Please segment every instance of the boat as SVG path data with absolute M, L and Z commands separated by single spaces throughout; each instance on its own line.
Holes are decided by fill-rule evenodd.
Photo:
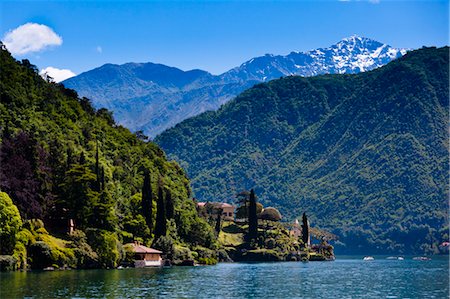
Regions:
M 366 256 L 362 259 L 365 261 L 371 261 L 375 259 L 371 256 Z
M 427 261 L 431 260 L 431 258 L 423 256 L 419 256 L 421 257 L 414 257 L 411 259 L 416 260 L 423 261 Z
M 390 257 L 385 258 L 388 260 L 397 260 L 398 258 L 394 256 L 390 256 Z
M 56 269 L 54 267 L 51 266 L 43 268 L 43 271 L 53 271 Z
M 400 256 L 396 259 L 400 260 L 404 260 L 404 257 Z

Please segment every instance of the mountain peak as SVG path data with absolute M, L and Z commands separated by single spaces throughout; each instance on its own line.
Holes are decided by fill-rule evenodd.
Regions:
M 331 48 L 336 47 L 340 49 L 344 48 L 348 48 L 350 50 L 356 50 L 361 49 L 370 50 L 368 51 L 374 50 L 382 46 L 389 46 L 375 40 L 365 37 L 361 37 L 357 35 L 353 35 L 351 36 L 343 39 L 335 44 L 336 45 L 331 46 Z
M 354 34 L 350 36 L 342 39 L 341 41 L 353 42 L 358 41 L 373 41 L 375 40 L 366 37 L 362 37 L 356 34 Z

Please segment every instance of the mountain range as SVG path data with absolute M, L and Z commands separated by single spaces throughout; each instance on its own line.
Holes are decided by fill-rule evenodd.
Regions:
M 377 68 L 405 54 L 407 49 L 398 49 L 365 37 L 351 36 L 327 48 L 322 48 L 306 52 L 292 52 L 286 56 L 269 54 L 254 58 L 220 75 L 214 75 L 202 70 L 183 71 L 176 68 L 154 63 L 127 63 L 122 65 L 108 64 L 63 81 L 66 87 L 76 90 L 79 95 L 91 99 L 96 108 L 103 107 L 113 111 L 116 121 L 134 131 L 142 131 L 149 136 L 153 137 L 183 120 L 209 110 L 215 110 L 241 92 L 257 83 L 291 75 L 312 76 L 323 74 L 359 73 Z
M 263 205 L 277 207 L 286 219 L 298 218 L 305 210 L 314 226 L 329 230 L 340 237 L 336 252 L 385 253 L 430 253 L 437 252 L 437 244 L 448 239 L 448 201 L 449 75 L 449 47 L 439 48 L 426 48 L 409 52 L 403 57 L 375 70 L 358 74 L 340 74 L 309 77 L 290 76 L 255 85 L 215 111 L 210 111 L 184 121 L 159 135 L 155 140 L 169 156 L 179 162 L 190 177 L 195 195 L 201 201 L 233 201 L 236 194 L 244 189 L 254 189 Z

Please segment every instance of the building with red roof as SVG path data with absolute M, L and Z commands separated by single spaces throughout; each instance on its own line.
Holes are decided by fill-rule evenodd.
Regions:
M 155 249 L 144 246 L 137 242 L 133 243 L 129 243 L 124 245 L 131 247 L 134 253 L 135 267 L 139 268 L 144 267 L 159 267 L 163 265 L 163 261 L 161 255 L 163 252 Z

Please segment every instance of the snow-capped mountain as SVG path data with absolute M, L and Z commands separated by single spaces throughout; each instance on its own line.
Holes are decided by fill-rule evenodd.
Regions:
M 131 63 L 120 65 L 107 64 L 62 82 L 66 87 L 74 89 L 82 96 L 89 97 L 97 108 L 104 107 L 114 112 L 116 121 L 134 131 L 141 130 L 152 137 L 187 118 L 197 115 L 207 110 L 214 110 L 244 90 L 258 83 L 289 75 L 312 76 L 321 74 L 350 73 L 364 72 L 381 66 L 405 54 L 407 49 L 398 49 L 364 37 L 351 36 L 327 48 L 322 48 L 305 52 L 292 52 L 286 56 L 269 54 L 251 59 L 239 66 L 217 76 L 201 70 L 183 71 L 176 68 L 150 63 Z
M 231 70 L 222 75 L 225 78 L 232 80 L 238 78 L 242 80 L 249 80 L 266 81 L 283 76 L 293 75 L 308 76 L 312 76 L 330 73 L 328 74 L 358 73 L 374 69 L 383 65 L 405 54 L 408 49 L 398 49 L 371 39 L 353 35 L 327 48 L 321 48 L 305 52 L 292 52 L 285 56 L 267 54 L 264 56 L 254 58 Z

